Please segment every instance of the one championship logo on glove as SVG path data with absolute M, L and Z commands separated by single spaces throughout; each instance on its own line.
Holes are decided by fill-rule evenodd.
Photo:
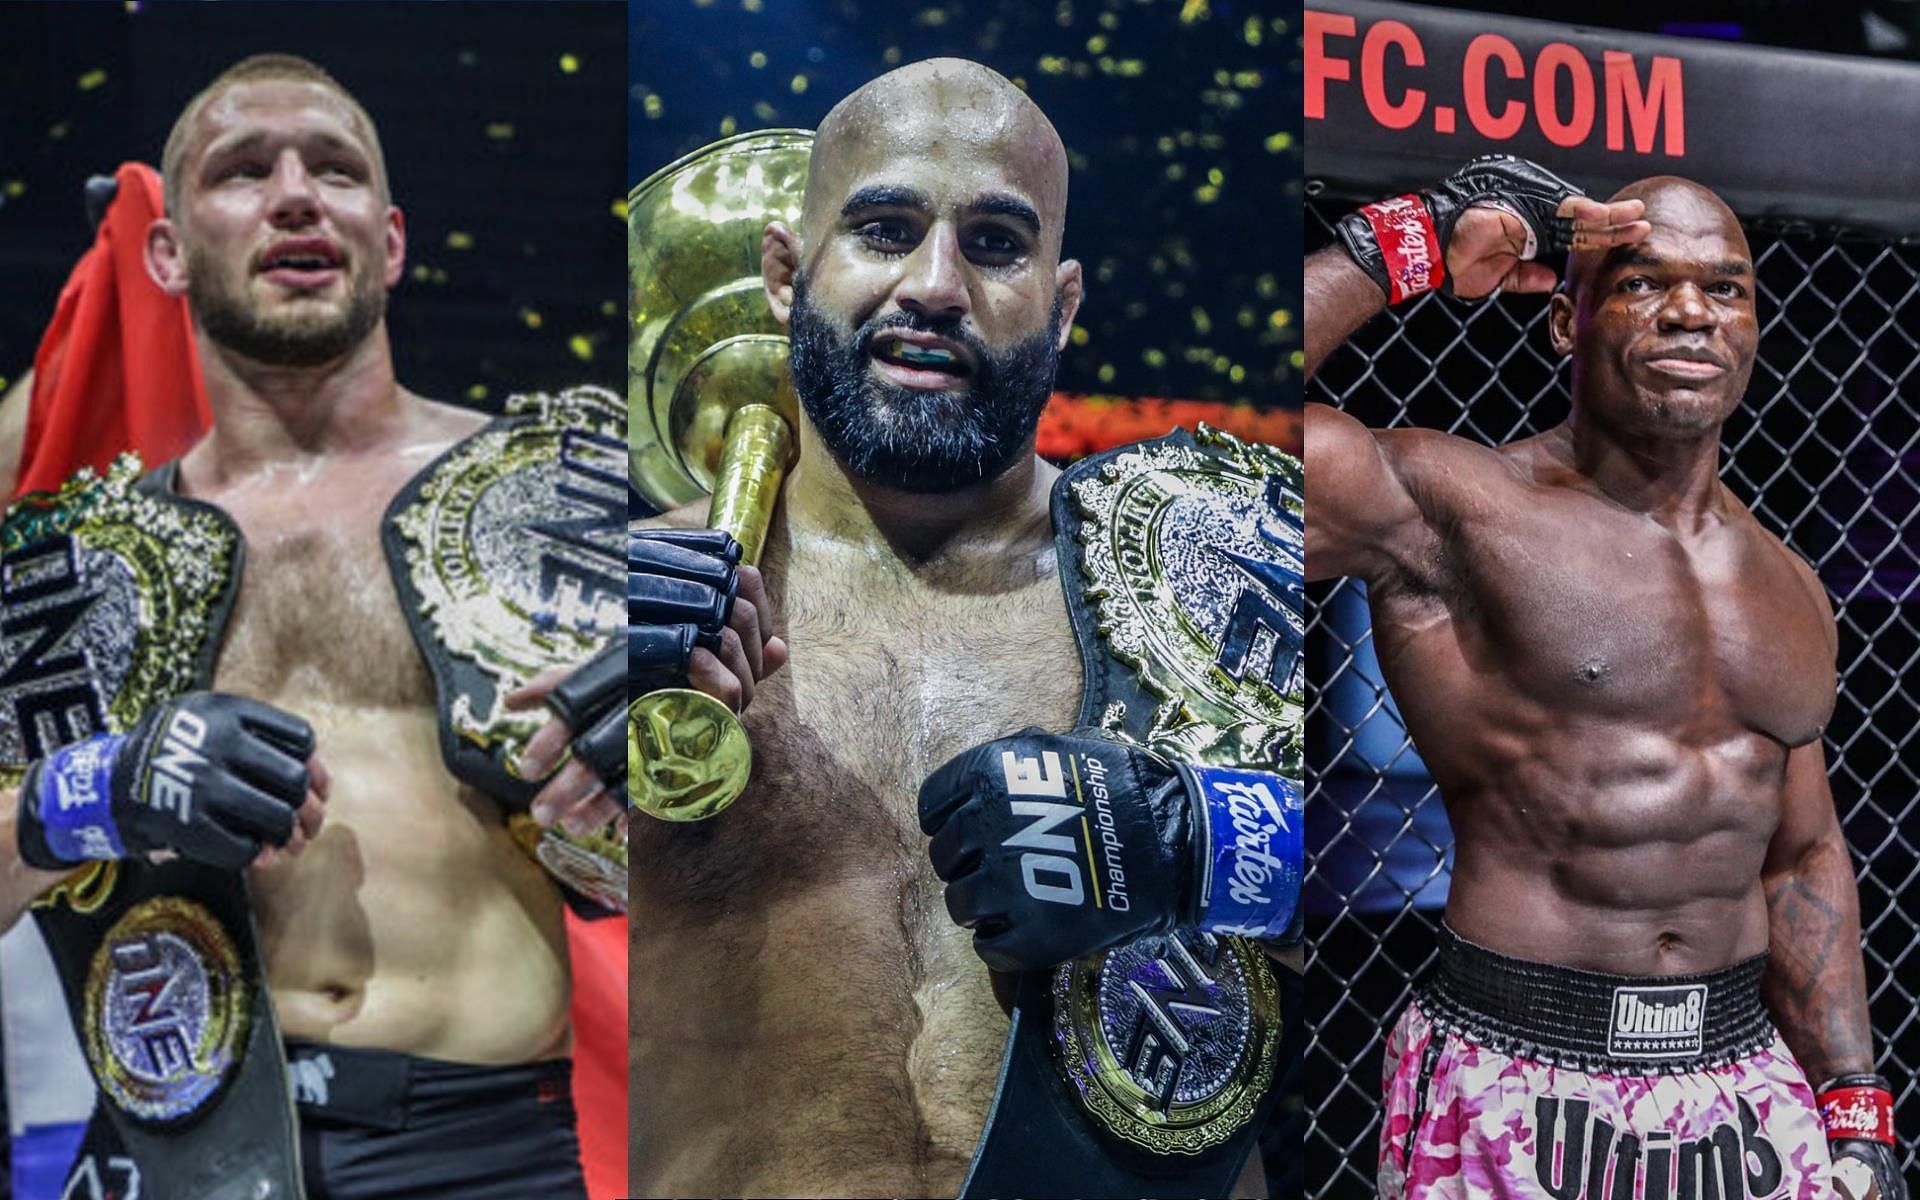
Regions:
M 1088 839 L 1085 850 L 1095 906 L 1123 912 L 1130 910 L 1127 879 L 1107 783 L 1108 768 L 1098 755 L 1070 756 L 1071 783 L 1077 803 L 1067 803 L 1069 776 L 1057 752 L 1045 751 L 1037 758 L 1002 751 L 1001 768 L 1012 815 L 1032 820 L 1004 841 L 1005 846 L 1022 849 L 1020 861 L 1023 886 L 1029 895 L 1040 901 L 1077 906 L 1085 904 L 1089 893 L 1080 868 L 1081 841 L 1071 834 L 1076 827 Z M 1104 852 L 1106 884 L 1102 887 L 1100 869 L 1093 859 L 1093 827 L 1097 825 Z M 1055 832 L 1064 824 L 1069 832 Z

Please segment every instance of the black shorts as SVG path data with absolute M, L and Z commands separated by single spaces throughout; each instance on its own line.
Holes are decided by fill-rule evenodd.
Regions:
M 571 1092 L 571 1062 L 562 1059 L 511 1067 L 471 1066 L 384 1052 L 290 1041 L 287 1063 L 300 1117 L 302 1169 L 309 1200 L 586 1200 Z

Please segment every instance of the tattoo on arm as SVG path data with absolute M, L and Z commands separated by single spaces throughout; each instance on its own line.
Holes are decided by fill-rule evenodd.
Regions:
M 1783 1036 L 1815 1085 L 1840 1074 L 1872 1070 L 1872 1048 L 1859 939 L 1856 885 L 1843 847 L 1812 854 L 1796 871 L 1769 885 L 1766 896 L 1769 914 L 1771 957 L 1763 984 L 1763 996 Z

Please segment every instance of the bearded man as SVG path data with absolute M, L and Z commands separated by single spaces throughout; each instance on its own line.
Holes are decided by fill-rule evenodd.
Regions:
M 743 709 L 756 767 L 742 799 L 708 823 L 634 825 L 632 1189 L 639 1194 L 1224 1194 L 1240 1171 L 1279 1057 L 1263 1000 L 1274 986 L 1265 953 L 1226 948 L 1229 931 L 1278 940 L 1291 923 L 1299 866 L 1275 840 L 1270 861 L 1287 878 L 1248 910 L 1210 899 L 1203 863 L 1232 832 L 1213 806 L 1230 793 L 1297 832 L 1297 791 L 1275 771 L 1282 717 L 1232 726 L 1246 744 L 1207 763 L 1174 761 L 1146 725 L 1162 708 L 1094 633 L 1080 551 L 1096 463 L 1063 475 L 1033 453 L 1037 422 L 1084 291 L 1081 264 L 1062 257 L 1067 154 L 1044 114 L 1007 80 L 979 64 L 942 58 L 901 68 L 859 89 L 828 113 L 814 141 L 800 222 L 765 227 L 762 266 L 768 304 L 790 333 L 801 447 L 757 572 L 725 537 L 690 531 L 705 515 L 681 509 L 636 534 L 630 549 L 635 691 L 682 679 Z M 1073 1065 L 1049 1058 L 1048 987 L 1076 988 L 1071 960 L 1137 954 L 1142 1001 L 1115 1025 L 1167 1015 L 1176 1038 L 1210 1022 L 1244 1032 L 1246 1080 L 1205 1175 L 1180 1176 L 1195 1159 L 1129 1145 L 1070 1096 Z M 1205 547 L 1219 589 L 1194 588 L 1231 675 L 1278 713 L 1298 654 L 1278 562 L 1290 520 L 1277 453 L 1241 446 L 1234 476 L 1184 436 L 1103 460 L 1118 490 L 1144 479 L 1156 454 L 1180 460 L 1206 498 L 1177 511 L 1231 530 L 1251 576 Z M 1215 1086 L 1153 1026 L 1125 1066 L 1165 1091 L 1142 1102 L 1158 1116 Z M 683 614 L 688 585 L 710 600 L 737 586 L 732 625 L 707 649 Z M 1013 1043 L 995 984 L 1016 995 Z

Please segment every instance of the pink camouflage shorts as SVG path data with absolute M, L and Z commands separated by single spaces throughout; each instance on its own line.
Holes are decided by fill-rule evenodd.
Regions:
M 1808 1081 L 1760 1007 L 1757 988 L 1765 957 L 1699 976 L 1649 978 L 1611 976 L 1508 959 L 1442 930 L 1441 968 L 1397 1023 L 1386 1047 L 1383 1126 L 1378 1171 L 1379 1196 L 1397 1200 L 1824 1200 L 1832 1195 L 1827 1142 Z

